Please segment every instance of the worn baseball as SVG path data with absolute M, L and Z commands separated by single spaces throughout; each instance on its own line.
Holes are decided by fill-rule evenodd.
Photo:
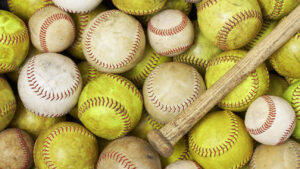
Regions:
M 102 1 L 103 0 L 75 0 L 77 1 L 69 0 L 52 0 L 55 5 L 61 9 L 69 13 L 87 13 L 91 11 L 97 7 Z
M 201 167 L 196 162 L 189 160 L 181 160 L 177 161 L 173 163 L 172 163 L 165 168 L 166 169 L 201 169 Z
M 260 4 L 262 11 L 263 15 L 266 19 L 277 20 L 278 20 L 289 14 L 293 9 L 297 7 L 298 4 L 300 4 L 300 1 L 298 0 L 258 0 L 258 1 Z
M 16 104 L 16 100 L 12 89 L 6 79 L 2 77 L 0 77 L 0 131 L 6 128 L 12 120 L 15 114 L 16 109 L 17 105 Z
M 76 123 L 70 122 L 62 122 L 54 125 L 48 129 L 43 131 L 38 137 L 34 146 L 34 162 L 37 168 L 41 169 L 58 168 L 64 169 L 68 168 L 89 169 L 94 169 L 97 161 L 98 155 L 98 146 L 96 137 L 84 127 Z
M 271 73 L 270 76 L 269 88 L 267 93 L 265 94 L 267 95 L 278 96 L 280 97 L 288 87 L 289 86 L 286 80 L 282 77 L 277 75 L 278 74 Z
M 46 53 L 49 52 L 61 52 L 71 46 L 75 38 L 75 25 L 72 19 L 68 13 L 54 6 L 47 6 L 40 9 L 33 14 L 30 18 L 28 24 L 30 32 L 31 41 L 35 48 Z
M 201 31 L 205 37 L 211 41 L 216 45 L 223 50 L 229 50 L 241 48 L 251 41 L 257 35 L 261 28 L 263 20 L 261 10 L 259 4 L 256 0 L 239 0 L 231 1 L 203 0 L 197 4 L 197 13 L 198 23 Z
M 78 100 L 81 90 L 82 86 L 82 82 L 80 73 L 75 63 L 69 58 L 60 54 L 52 53 L 46 53 L 42 54 L 36 55 L 29 59 L 23 67 L 20 73 L 18 81 L 18 90 L 20 98 L 27 109 L 36 114 L 41 116 L 48 117 L 55 117 L 62 116 L 69 112 L 76 104 Z
M 162 9 L 167 1 L 168 0 L 129 0 L 131 1 L 125 0 L 112 0 L 113 4 L 120 10 L 128 14 L 133 15 L 146 15 L 154 13 Z
M 52 0 L 7 0 L 7 1 L 9 8 L 10 11 L 19 17 L 23 20 L 27 22 L 34 12 L 39 9 L 48 5 L 52 5 L 53 4 Z
M 143 88 L 144 104 L 147 111 L 151 116 L 156 121 L 164 124 L 170 121 L 174 118 L 196 100 L 200 94 L 202 94 L 206 89 L 204 82 L 201 76 L 196 69 L 191 66 L 181 63 L 172 62 L 168 63 L 165 63 L 158 66 L 150 73 L 145 82 Z
M 12 129 L 7 129 L 1 132 L 0 133 L 0 168 L 5 169 L 30 169 L 33 163 L 33 147 L 34 143 L 31 137 L 25 132 L 17 128 L 10 128 Z
M 285 143 L 275 146 L 265 145 L 261 145 L 256 148 L 250 163 L 249 168 L 252 169 L 299 169 L 300 167 L 299 156 L 300 158 L 300 144 L 297 142 L 293 140 L 289 139 Z
M 230 111 L 226 110 L 223 111 L 211 112 L 207 114 L 204 118 L 199 121 L 189 133 L 189 149 L 191 153 L 194 160 L 198 162 L 203 168 L 208 169 L 215 169 L 242 168 L 251 158 L 253 151 L 253 140 L 249 135 L 241 118 Z
M 218 106 L 223 109 L 239 112 L 245 111 L 254 100 L 268 91 L 269 83 L 269 74 L 267 69 L 265 65 L 261 63 L 261 65 L 257 67 L 255 71 L 251 73 L 248 77 L 237 86 L 218 103 Z M 209 62 L 207 67 L 205 76 L 206 84 L 207 88 L 209 88 L 220 78 L 235 65 L 247 54 L 247 51 L 241 50 L 233 50 L 229 51 L 226 51 L 212 58 Z
M 127 136 L 115 140 L 110 143 L 102 152 L 98 160 L 96 169 L 106 169 L 110 168 L 117 169 L 131 168 L 144 169 L 162 169 L 158 154 L 153 150 L 149 143 L 139 138 L 131 136 Z
M 246 113 L 245 118 L 245 125 L 248 131 L 252 138 L 261 143 L 267 145 L 276 145 L 280 144 L 289 138 L 293 132 L 294 128 L 295 128 L 296 118 L 294 110 L 288 102 L 282 98 L 277 96 L 271 96 L 265 95 L 256 99 L 249 107 Z
M 147 30 L 149 42 L 152 48 L 160 55 L 172 57 L 180 54 L 190 48 L 193 43 L 194 37 L 194 28 L 192 23 L 190 20 L 182 11 L 173 9 L 168 9 L 162 11 L 158 13 L 149 20 Z
M 110 10 L 101 13 L 94 18 L 88 25 L 83 34 L 82 46 L 85 57 L 90 64 L 100 71 L 111 73 L 121 73 L 127 71 L 135 66 L 142 58 L 144 51 L 146 41 L 143 29 L 141 25 L 135 18 L 120 11 L 116 10 Z
M 5 73 L 13 71 L 17 69 L 25 59 L 29 49 L 29 37 L 27 28 L 24 22 L 19 18 L 12 13 L 7 11 L 1 10 L 0 11 L 0 59 L 1 57 L 0 64 L 0 73 Z
M 101 74 L 100 76 L 93 80 L 88 83 L 84 88 L 80 96 L 78 104 L 78 116 L 80 120 L 91 132 L 100 137 L 105 139 L 112 140 L 121 137 L 125 135 L 133 129 L 138 123 L 141 117 L 143 106 L 143 101 L 142 96 L 140 92 L 134 85 L 134 84 L 125 78 L 118 75 L 110 74 Z

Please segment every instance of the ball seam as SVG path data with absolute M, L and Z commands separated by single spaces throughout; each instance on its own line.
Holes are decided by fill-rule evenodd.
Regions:
M 198 13 L 199 12 L 207 8 L 208 8 L 213 5 L 217 3 L 219 1 L 215 0 L 208 0 L 205 2 L 200 2 L 200 4 L 197 8 Z
M 300 120 L 300 82 L 299 84 L 295 89 L 292 94 L 292 96 L 291 100 L 292 106 L 296 114 L 297 119 Z
M 300 149 L 298 144 L 298 146 L 293 142 L 295 141 L 290 141 L 288 142 L 290 146 L 289 147 L 291 151 L 293 151 L 296 157 L 297 168 L 300 168 Z
M 290 123 L 288 127 L 280 138 L 277 144 L 275 145 L 278 145 L 284 142 L 288 137 L 289 136 L 291 135 L 291 131 L 292 133 L 295 127 L 296 117 L 294 117 L 293 121 Z
M 25 157 L 23 165 L 21 168 L 22 169 L 27 169 L 30 162 L 30 155 L 31 157 L 29 150 L 29 149 L 23 137 L 23 134 L 22 134 L 20 129 L 16 129 L 16 133 L 18 138 L 18 141 L 22 149 L 23 153 Z
M 101 154 L 97 163 L 97 167 L 95 168 L 99 168 L 100 165 L 102 161 L 107 160 L 113 160 L 118 163 L 123 167 L 125 168 L 123 169 L 135 169 L 137 168 L 133 162 L 133 161 L 129 159 L 130 158 L 125 155 L 119 152 L 111 151 L 113 152 L 109 152 Z
M 146 116 L 146 120 L 147 122 L 151 127 L 155 129 L 159 129 L 163 127 L 163 124 L 159 123 L 153 119 L 152 119 L 150 115 L 147 114 Z
M 187 53 L 184 53 L 184 54 L 177 56 L 176 56 L 172 59 L 176 62 L 179 62 L 189 64 L 196 65 L 194 66 L 200 67 L 206 69 L 208 64 L 208 61 L 201 58 L 196 58 L 196 56 L 195 55 L 191 55 Z
M 0 40 L 0 44 L 9 45 L 13 45 L 24 42 L 24 41 L 28 40 L 28 31 L 26 26 L 23 22 L 22 20 L 22 27 L 25 29 L 20 33 L 10 35 L 3 33 L 1 35 Z
M 275 2 L 272 9 L 273 9 L 271 13 L 268 15 L 267 14 L 267 18 L 274 18 L 278 17 L 283 10 L 284 0 L 276 0 L 272 1 Z
M 16 101 L 14 100 L 12 101 L 10 101 L 6 104 L 0 107 L 0 117 L 2 118 L 9 114 L 9 112 L 13 111 L 14 113 L 16 109 Z
M 192 46 L 192 44 L 189 44 L 181 46 L 174 48 L 170 49 L 165 51 L 157 52 L 158 54 L 164 56 L 168 56 L 173 55 L 179 53 L 188 49 Z
M 89 17 L 88 14 L 79 14 L 79 29 L 78 29 L 76 37 L 73 44 L 72 44 L 71 48 L 76 48 L 80 46 L 81 45 L 82 37 L 84 31 L 88 24 Z

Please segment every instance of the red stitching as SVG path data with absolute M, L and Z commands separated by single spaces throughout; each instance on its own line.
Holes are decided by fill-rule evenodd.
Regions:
M 184 148 L 185 148 L 183 152 L 182 152 L 178 158 L 178 160 L 187 160 L 191 158 L 191 155 L 189 149 L 188 142 L 188 138 L 187 137 L 185 137 L 181 139 L 184 139 L 185 143 L 184 141 Z
M 22 134 L 20 129 L 16 128 L 16 132 L 18 139 L 19 143 L 21 146 L 23 153 L 25 156 L 24 162 L 22 167 L 20 168 L 23 169 L 27 169 L 29 165 L 30 161 L 31 154 L 27 145 L 23 137 L 23 134 Z
M 137 169 L 137 168 L 133 162 L 125 155 L 119 152 L 111 151 L 113 152 L 102 153 L 97 163 L 97 167 L 95 168 L 99 168 L 101 164 L 101 162 L 105 161 L 106 160 L 112 160 L 116 162 L 121 164 L 124 169 Z
M 91 138 L 94 139 L 96 138 L 88 131 L 84 128 L 83 127 L 69 126 L 63 126 L 55 129 L 50 133 L 49 134 L 45 139 L 43 143 L 42 152 L 42 156 L 45 163 L 48 168 L 49 169 L 57 169 L 57 168 L 54 163 L 51 159 L 50 154 L 50 148 L 51 144 L 55 137 L 63 133 L 71 132 L 75 132 L 81 134 L 82 136 L 86 136 Z
M 185 100 L 183 103 L 175 105 L 168 105 L 163 103 L 159 100 L 154 92 L 154 78 L 158 73 L 161 67 L 161 64 L 154 69 L 148 77 L 148 84 L 144 87 L 146 87 L 149 99 L 155 107 L 161 110 L 162 111 L 169 112 L 178 113 L 184 110 L 185 109 L 196 100 L 199 94 L 199 89 L 201 88 L 200 83 L 200 81 L 198 73 L 195 69 L 193 69 L 193 73 L 195 81 L 193 88 L 193 94 L 187 98 Z
M 146 120 L 149 125 L 153 128 L 155 129 L 159 129 L 163 127 L 163 124 L 159 123 L 153 119 L 151 118 L 152 117 L 147 114 L 146 116 Z
M 180 24 L 175 26 L 171 28 L 165 29 L 161 29 L 153 26 L 152 24 L 152 20 L 150 18 L 150 21 L 148 23 L 148 30 L 156 35 L 165 36 L 170 36 L 178 33 L 185 29 L 185 28 L 187 25 L 189 20 L 187 16 L 181 11 L 179 11 L 181 15 L 182 19 L 181 18 L 181 22 Z
M 208 60 L 204 60 L 203 58 L 195 58 L 197 57 L 186 53 L 183 53 L 183 54 L 173 57 L 173 61 L 176 62 L 184 63 L 189 64 L 196 65 L 194 66 L 200 67 L 206 69 L 208 65 Z
M 260 96 L 264 99 L 268 106 L 268 116 L 265 122 L 258 128 L 253 129 L 251 128 L 247 128 L 247 130 L 250 134 L 254 135 L 258 135 L 268 130 L 273 124 L 276 117 L 276 109 L 275 104 L 272 99 L 268 96 L 264 95 L 265 96 Z
M 70 16 L 66 13 L 57 13 L 50 16 L 46 19 L 45 20 L 42 25 L 40 29 L 39 40 L 40 38 L 40 44 L 43 50 L 44 53 L 49 52 L 47 45 L 46 34 L 47 34 L 47 30 L 51 24 L 58 20 L 59 20 L 63 19 L 67 21 L 71 24 L 73 28 L 74 36 L 75 38 L 75 25 L 73 21 Z
M 24 29 L 21 33 L 15 34 L 11 34 L 13 35 L 2 33 L 0 36 L 0 43 L 6 45 L 13 45 L 19 43 L 21 43 L 29 39 L 28 35 L 28 31 L 26 26 L 23 21 L 20 21 L 22 25 L 22 26 Z
M 284 142 L 291 133 L 291 131 L 292 133 L 295 127 L 296 118 L 294 118 L 292 122 L 289 126 L 285 131 L 279 141 L 276 145 L 278 145 Z
M 300 120 L 300 82 L 299 84 L 295 89 L 292 94 L 292 96 L 291 100 L 292 106 L 296 114 L 297 121 L 298 120 Z
M 228 37 L 231 31 L 241 22 L 250 18 L 256 18 L 262 23 L 263 23 L 262 18 L 262 16 L 260 12 L 255 10 L 245 10 L 242 12 L 240 12 L 236 14 L 229 19 L 224 23 L 224 25 L 218 33 L 217 38 L 217 43 L 220 49 L 226 50 L 228 49 L 227 40 Z
M 12 64 L 0 63 L 0 71 L 1 73 L 6 72 L 8 72 L 16 70 L 17 66 L 16 64 L 10 63 Z
M 197 168 L 198 169 L 202 169 L 197 162 L 193 161 L 192 161 L 195 165 Z
M 86 27 L 87 27 L 89 20 L 89 15 L 87 14 L 79 14 L 79 28 L 76 35 L 76 38 L 72 46 L 70 47 L 75 48 L 78 46 L 81 45 L 82 37 L 83 34 Z
M 6 104 L 0 108 L 0 117 L 4 118 L 2 117 L 4 117 L 11 112 L 15 112 L 16 108 L 16 101 L 14 100 L 12 101 L 10 101 Z
M 274 3 L 273 9 L 270 15 L 266 16 L 270 18 L 274 18 L 278 17 L 282 10 L 284 2 L 284 0 L 275 0 L 275 5 Z
M 167 50 L 168 51 L 156 52 L 160 55 L 167 56 L 179 53 L 186 50 L 186 49 L 190 48 L 193 44 L 189 44 L 187 45 L 186 45 L 175 48 Z
M 207 1 L 199 3 L 201 4 L 197 7 L 197 11 L 199 12 L 217 3 L 219 1 L 215 0 L 209 0 Z
M 190 135 L 189 139 L 190 149 L 192 150 L 199 155 L 203 157 L 212 157 L 219 156 L 230 150 L 229 149 L 237 142 L 237 139 L 239 135 L 239 125 L 235 116 L 232 112 L 228 111 L 225 111 L 227 116 L 228 116 L 230 123 L 230 133 L 228 137 L 224 142 L 219 145 L 215 147 L 210 147 L 208 148 L 199 146 L 192 135 Z
M 139 48 L 140 43 L 143 31 L 142 27 L 140 23 L 138 23 L 137 28 L 137 33 L 135 37 L 135 40 L 132 47 L 127 55 L 123 60 L 116 64 L 114 64 L 106 63 L 98 59 L 95 55 L 93 50 L 92 49 L 91 44 L 91 40 L 94 32 L 97 27 L 104 21 L 113 14 L 117 12 L 122 13 L 117 10 L 111 10 L 101 13 L 101 14 L 89 27 L 87 31 L 88 31 L 84 43 L 85 44 L 88 57 L 95 63 L 100 66 L 107 69 L 115 69 L 120 68 L 130 63 L 133 59 L 135 55 Z
M 87 81 L 88 82 L 96 78 L 100 75 L 101 75 L 101 72 L 96 69 L 88 63 L 88 74 L 87 72 L 88 76 Z
M 243 165 L 244 167 L 246 163 L 247 164 L 251 158 L 252 157 L 252 153 L 253 152 L 249 153 L 248 157 L 246 158 L 242 161 L 236 165 L 231 168 L 234 169 L 239 169 L 243 167 Z M 256 168 L 251 168 L 254 169 Z
M 292 147 L 288 147 L 295 153 L 297 165 L 297 169 L 300 168 L 300 149 L 299 145 L 295 145 L 298 143 L 292 140 L 288 141 L 288 142 L 291 146 Z

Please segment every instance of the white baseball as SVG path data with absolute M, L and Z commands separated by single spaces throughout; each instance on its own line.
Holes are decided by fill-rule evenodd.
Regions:
M 84 55 L 88 62 L 98 70 L 103 72 L 114 73 L 121 73 L 126 71 L 132 68 L 142 59 L 145 47 L 145 35 L 143 29 L 141 25 L 135 18 L 120 11 L 116 10 L 111 10 L 100 13 L 92 20 L 84 31 L 82 43 Z
M 20 73 L 18 81 L 18 90 L 20 98 L 26 108 L 38 115 L 46 117 L 55 117 L 62 116 L 69 112 L 76 104 L 79 98 L 82 86 L 82 81 L 81 76 L 77 67 L 75 63 L 69 58 L 60 54 L 52 53 L 47 53 L 43 54 L 36 55 L 29 59 L 24 65 Z
M 75 38 L 75 26 L 73 21 L 69 14 L 62 10 L 54 6 L 47 6 L 38 10 L 30 17 L 28 25 L 29 27 L 31 40 L 33 44 L 37 49 L 46 53 L 49 52 L 60 52 L 66 49 L 71 46 Z
M 245 120 L 245 125 L 250 135 L 257 141 L 263 144 L 268 145 L 276 145 L 281 143 L 288 139 L 293 132 L 295 126 L 295 122 L 296 118 L 295 113 L 293 109 L 287 101 L 282 98 L 275 96 L 269 96 L 265 95 L 258 98 L 250 105 L 246 113 Z
M 178 10 L 171 9 L 167 9 L 157 14 L 150 19 L 148 23 L 148 36 L 151 47 L 159 54 L 165 56 L 175 56 L 180 54 L 190 48 L 193 42 L 194 38 L 194 29 L 193 25 L 190 20 L 182 11 Z
M 146 79 L 143 88 L 144 103 L 147 111 L 151 116 L 155 120 L 160 123 L 164 124 L 170 121 L 191 104 L 196 100 L 198 96 L 204 92 L 206 88 L 203 80 L 201 76 L 194 67 L 181 63 L 172 62 L 168 63 L 164 63 L 156 67 L 149 75 Z
M 201 169 L 201 168 L 196 162 L 189 160 L 181 160 L 177 161 L 168 165 L 165 169 Z
M 52 0 L 55 5 L 67 12 L 72 13 L 87 13 L 91 11 L 97 7 L 102 1 L 103 0 L 74 0 Z

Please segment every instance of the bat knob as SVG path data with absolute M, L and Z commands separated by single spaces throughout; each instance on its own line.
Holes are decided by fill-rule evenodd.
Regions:
M 148 140 L 154 149 L 162 156 L 166 158 L 172 155 L 173 153 L 173 147 L 171 143 L 167 140 L 159 130 L 155 130 L 155 129 L 147 133 Z

